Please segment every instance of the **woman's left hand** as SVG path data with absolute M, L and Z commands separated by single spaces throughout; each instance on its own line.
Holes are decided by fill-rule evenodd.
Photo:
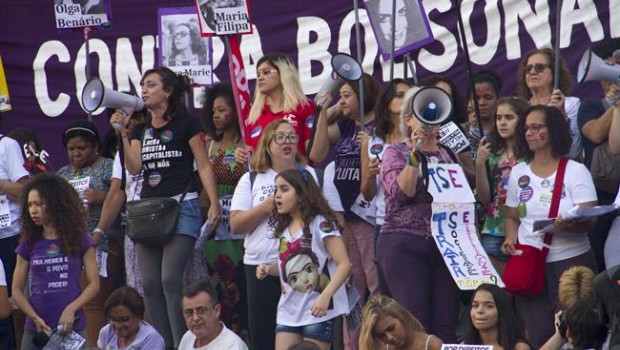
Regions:
M 311 314 L 315 317 L 322 317 L 326 315 L 327 309 L 329 305 L 329 300 L 330 298 L 321 293 L 317 299 L 315 301 L 311 308 Z
M 552 106 L 557 108 L 565 114 L 565 110 L 564 105 L 565 101 L 565 97 L 561 90 L 557 89 L 555 89 L 552 93 L 548 106 Z
M 58 322 L 58 327 L 62 326 L 63 330 L 61 333 L 64 336 L 70 334 L 73 329 L 74 324 L 76 315 L 76 310 L 69 304 L 63 311 Z
M 213 224 L 213 227 L 217 228 L 219 225 L 222 219 L 221 209 L 219 205 L 219 202 L 214 202 L 216 203 L 211 203 L 207 215 L 208 220 Z
M 101 204 L 105 201 L 106 193 L 95 189 L 89 188 L 84 191 L 83 196 L 83 200 L 86 202 L 96 204 Z

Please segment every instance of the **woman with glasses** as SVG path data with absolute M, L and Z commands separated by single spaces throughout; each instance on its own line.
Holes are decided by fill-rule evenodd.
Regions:
M 105 303 L 104 308 L 109 323 L 101 329 L 97 343 L 98 349 L 113 350 L 129 349 L 136 350 L 145 350 L 164 349 L 164 340 L 160 334 L 150 324 L 143 320 L 145 308 L 143 300 L 139 293 L 131 287 L 126 286 L 115 290 L 109 297 Z
M 170 47 L 169 56 L 164 62 L 165 65 L 170 67 L 181 66 L 192 66 L 205 65 L 209 62 L 207 55 L 208 51 L 205 41 L 200 35 L 198 24 L 193 21 L 178 23 L 171 23 L 168 27 L 170 34 Z
M 572 139 L 572 143 L 570 148 L 566 155 L 572 159 L 578 160 L 581 156 L 581 135 L 577 120 L 577 116 L 580 104 L 580 99 L 576 97 L 564 96 L 570 92 L 572 83 L 572 76 L 563 58 L 560 57 L 559 72 L 554 72 L 554 65 L 556 57 L 555 51 L 551 48 L 543 48 L 530 51 L 519 64 L 518 70 L 517 95 L 521 98 L 529 102 L 529 106 L 540 105 L 554 106 L 562 111 L 569 122 L 570 128 L 570 133 L 569 135 Z M 558 87 L 554 87 L 554 80 L 555 74 L 559 74 Z
M 277 53 L 264 55 L 257 63 L 256 80 L 256 86 L 250 114 L 245 126 L 245 143 L 250 149 L 238 148 L 235 154 L 236 161 L 242 165 L 246 165 L 251 150 L 256 150 L 258 142 L 264 130 L 273 120 L 286 119 L 294 129 L 299 138 L 296 144 L 301 154 L 305 156 L 314 120 L 315 107 L 311 100 L 307 99 L 302 89 L 297 69 L 287 55 Z
M 506 201 L 505 239 L 500 250 L 507 255 L 519 254 L 515 249 L 515 243 L 531 246 L 539 249 L 543 248 L 544 234 L 533 228 L 535 221 L 548 219 L 558 166 L 571 145 L 569 125 L 561 111 L 556 107 L 537 105 L 529 108 L 525 113 L 525 117 L 519 120 L 517 129 L 520 142 L 526 144 L 525 161 L 513 166 L 509 177 Z M 597 205 L 597 198 L 591 175 L 584 165 L 570 159 L 567 164 L 559 204 L 558 217 L 552 225 L 552 239 L 546 259 L 546 274 L 543 292 L 535 297 L 516 297 L 516 306 L 525 326 L 530 341 L 536 350 L 554 333 L 554 314 L 562 309 L 558 296 L 558 281 L 563 272 L 573 266 L 583 265 L 595 271 L 596 265 L 587 234 L 596 225 L 594 219 L 568 221 L 562 218 L 568 210 L 577 205 L 584 207 Z
M 247 284 L 249 327 L 253 349 L 273 349 L 275 345 L 276 314 L 281 291 L 279 277 L 269 276 L 259 281 L 256 276 L 256 269 L 259 264 L 270 264 L 278 260 L 278 242 L 268 221 L 274 209 L 275 178 L 279 172 L 300 167 L 309 171 L 317 183 L 322 184 L 322 192 L 334 212 L 342 212 L 343 210 L 338 193 L 332 181 L 322 181 L 322 174 L 309 167 L 297 147 L 300 137 L 288 120 L 276 120 L 266 127 L 260 139 L 255 153 L 252 157 L 252 170 L 241 177 L 234 193 L 231 206 L 231 229 L 233 233 L 245 235 L 244 246 L 245 250 L 244 261 Z

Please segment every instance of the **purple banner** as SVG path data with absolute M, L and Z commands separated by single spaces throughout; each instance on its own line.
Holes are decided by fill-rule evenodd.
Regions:
M 45 6 L 35 0 L 4 0 L 2 7 L 2 19 L 0 23 L 0 45 L 13 111 L 2 113 L 1 131 L 5 133 L 18 126 L 29 127 L 39 133 L 44 147 L 51 155 L 53 163 L 57 168 L 66 163 L 66 154 L 61 143 L 61 132 L 73 121 L 86 115 L 79 104 L 79 96 L 87 78 L 83 33 L 79 31 L 57 33 L 52 2 Z M 348 52 L 356 56 L 353 4 L 350 0 L 339 0 L 301 4 L 297 1 L 262 0 L 249 2 L 254 32 L 243 37 L 241 47 L 251 87 L 255 78 L 255 63 L 266 52 L 287 52 L 298 65 L 305 92 L 310 96 L 317 91 L 330 74 L 329 59 L 337 52 Z M 505 80 L 503 94 L 513 94 L 516 78 L 516 65 L 525 53 L 535 47 L 549 46 L 554 42 L 556 6 L 557 1 L 542 0 L 466 1 L 461 5 L 473 70 L 483 67 L 496 70 Z M 111 2 L 113 29 L 92 32 L 90 42 L 91 74 L 100 77 L 106 86 L 118 90 L 138 91 L 141 73 L 157 64 L 157 8 L 195 6 L 195 0 L 124 0 Z M 592 42 L 620 37 L 620 0 L 563 0 L 561 52 L 574 74 L 582 53 Z M 451 76 L 464 92 L 466 87 L 466 67 L 460 47 L 455 13 L 451 0 L 427 0 L 423 3 L 435 41 L 410 53 L 419 78 L 435 73 Z M 389 63 L 380 60 L 376 39 L 363 9 L 360 16 L 363 27 L 363 69 L 384 81 L 389 79 Z M 215 36 L 213 43 L 213 81 L 230 80 L 223 41 Z M 596 81 L 576 86 L 571 95 L 587 97 L 600 93 Z M 107 131 L 107 116 L 99 115 L 94 117 L 102 135 Z M 403 76 L 403 63 L 397 63 L 394 75 Z

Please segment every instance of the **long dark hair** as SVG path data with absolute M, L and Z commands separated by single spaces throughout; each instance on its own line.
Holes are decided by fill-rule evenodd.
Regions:
M 364 98 L 363 105 L 365 114 L 374 110 L 376 99 L 380 90 L 380 86 L 376 79 L 372 76 L 367 73 L 364 73 L 362 78 L 363 80 Z M 359 106 L 361 106 L 360 99 L 359 88 L 359 84 L 356 82 L 348 82 L 347 85 L 349 85 L 355 94 Z
M 189 91 L 189 80 L 186 76 L 178 75 L 169 68 L 161 66 L 146 71 L 143 75 L 140 84 L 142 86 L 145 78 L 149 75 L 154 73 L 158 75 L 162 82 L 164 90 L 170 94 L 168 98 L 168 105 L 163 118 L 168 121 L 174 120 L 182 116 L 187 114 L 187 109 L 184 100 L 184 93 Z
M 497 342 L 506 350 L 510 350 L 514 349 L 516 344 L 520 342 L 528 343 L 526 339 L 524 329 L 514 309 L 512 302 L 511 297 L 508 293 L 497 286 L 492 284 L 481 284 L 474 292 L 472 298 L 472 303 L 474 298 L 479 291 L 487 291 L 492 295 L 497 311 L 498 318 L 497 325 L 497 331 L 498 337 Z M 463 344 L 474 345 L 482 345 L 482 340 L 479 331 L 475 328 L 471 319 L 471 315 L 469 315 L 465 330 L 465 335 L 463 340 Z
M 220 141 L 223 137 L 223 133 L 218 134 L 213 119 L 214 115 L 213 110 L 214 103 L 217 98 L 221 97 L 225 99 L 230 108 L 233 113 L 233 118 L 232 126 L 235 131 L 237 141 L 241 138 L 240 129 L 237 116 L 238 116 L 235 104 L 232 86 L 228 83 L 217 83 L 206 91 L 203 107 L 203 121 L 205 133 L 216 141 Z
M 497 105 L 499 109 L 499 105 L 508 105 L 517 116 L 518 118 L 517 123 L 515 126 L 515 143 L 513 152 L 516 157 L 519 158 L 523 157 L 526 153 L 527 144 L 522 143 L 519 134 L 519 121 L 525 117 L 525 112 L 527 108 L 526 102 L 519 98 L 515 97 L 506 97 L 498 100 Z M 487 142 L 489 142 L 491 147 L 491 152 L 497 155 L 506 150 L 506 144 L 505 140 L 501 138 L 497 129 L 497 124 L 494 120 L 493 128 L 487 137 Z
M 337 223 L 335 214 L 329 206 L 322 194 L 322 190 L 317 184 L 311 174 L 305 169 L 299 167 L 295 169 L 286 170 L 279 173 L 276 178 L 280 177 L 287 181 L 294 189 L 300 201 L 299 206 L 302 219 L 304 224 L 303 231 L 303 238 L 307 239 L 311 237 L 309 225 L 312 220 L 318 215 L 322 215 L 342 232 L 343 228 Z M 291 214 L 279 214 L 277 208 L 273 208 L 273 213 L 269 220 L 269 224 L 274 228 L 274 236 L 279 238 L 292 221 Z
M 28 198 L 30 191 L 36 190 L 45 207 L 45 211 L 47 218 L 55 229 L 61 243 L 61 251 L 67 255 L 79 255 L 85 243 L 80 239 L 80 235 L 86 231 L 86 221 L 87 215 L 82 202 L 74 188 L 62 177 L 54 173 L 47 172 L 37 175 L 24 185 L 21 203 L 21 241 L 31 246 L 37 241 L 43 238 L 43 227 L 34 223 L 29 213 Z
M 394 129 L 399 127 L 399 125 L 394 125 L 391 119 L 389 108 L 390 103 L 396 96 L 396 87 L 400 84 L 410 85 L 405 79 L 397 78 L 391 81 L 381 89 L 374 108 L 375 116 L 375 123 L 376 127 L 375 132 L 378 137 L 385 141 Z

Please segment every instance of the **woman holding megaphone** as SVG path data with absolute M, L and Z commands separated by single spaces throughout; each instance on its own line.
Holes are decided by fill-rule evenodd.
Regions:
M 141 80 L 142 98 L 151 118 L 150 122 L 139 124 L 131 131 L 122 128 L 121 132 L 125 168 L 132 174 L 137 174 L 144 169 L 141 199 L 156 197 L 171 197 L 179 201 L 185 191 L 172 237 L 167 243 L 157 244 L 137 243 L 136 249 L 148 313 L 153 325 L 164 338 L 168 348 L 177 347 L 186 329 L 180 302 L 185 264 L 199 235 L 202 219 L 194 173 L 194 162 L 203 187 L 207 192 L 210 202 L 207 217 L 216 226 L 220 223 L 221 213 L 213 173 L 204 144 L 204 134 L 198 120 L 188 115 L 184 102 L 184 93 L 189 89 L 186 80 L 166 67 L 159 67 L 146 71 Z M 110 121 L 112 125 L 119 122 L 123 125 L 124 115 L 116 113 Z
M 429 334 L 434 334 L 447 343 L 452 343 L 456 340 L 455 331 L 459 307 L 459 291 L 442 259 L 441 255 L 433 240 L 431 232 L 431 206 L 433 199 L 427 190 L 420 167 L 423 156 L 429 163 L 458 163 L 458 157 L 450 150 L 440 145 L 438 139 L 439 126 L 426 126 L 414 116 L 412 101 L 419 88 L 415 87 L 406 92 L 401 111 L 401 127 L 403 135 L 410 135 L 405 141 L 388 146 L 384 154 L 381 167 L 382 183 L 385 193 L 386 215 L 377 244 L 377 261 L 383 277 L 382 293 L 390 295 L 420 320 Z

